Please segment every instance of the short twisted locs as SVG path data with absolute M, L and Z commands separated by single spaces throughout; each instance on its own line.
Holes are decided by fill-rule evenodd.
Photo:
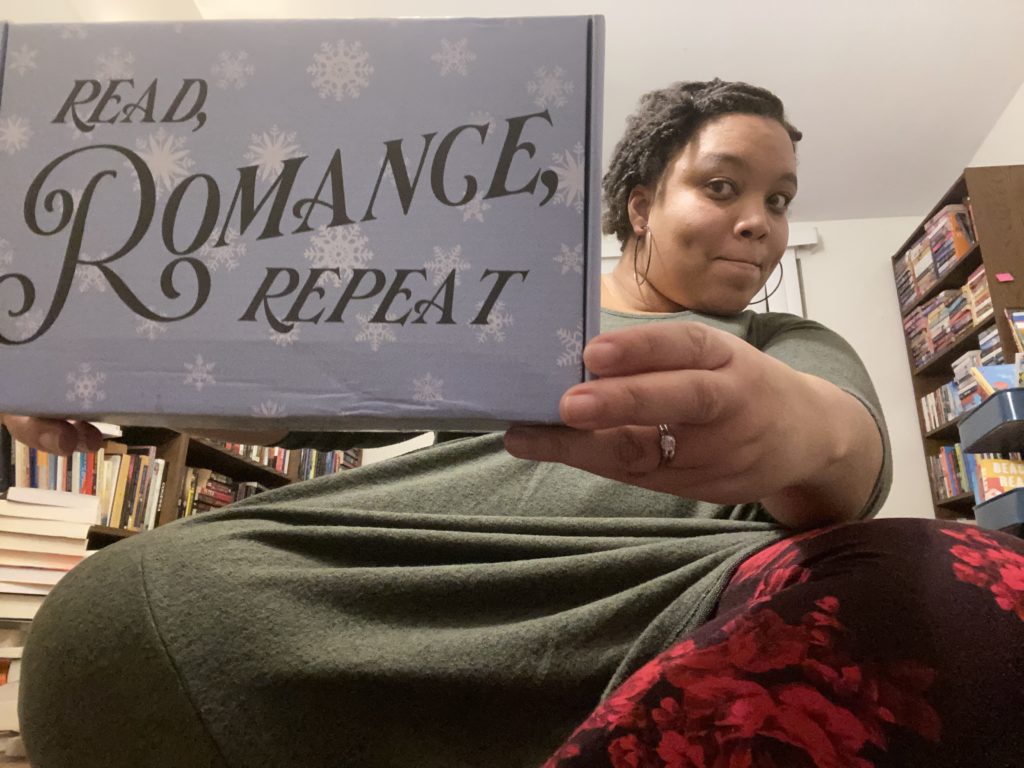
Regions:
M 767 117 L 778 121 L 787 131 L 794 145 L 802 138 L 802 133 L 787 121 L 782 101 L 768 90 L 741 82 L 729 82 L 716 79 L 706 82 L 678 82 L 663 89 L 650 92 L 641 97 L 637 110 L 628 118 L 625 133 L 615 148 L 609 168 L 603 179 L 605 209 L 602 220 L 603 233 L 615 235 L 623 246 L 633 231 L 628 214 L 627 205 L 630 193 L 637 185 L 654 186 L 661 177 L 671 159 L 697 132 L 704 124 L 718 117 L 731 114 L 746 114 Z

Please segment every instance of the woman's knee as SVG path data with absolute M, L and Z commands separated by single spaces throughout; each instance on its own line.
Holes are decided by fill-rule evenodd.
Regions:
M 19 715 L 29 757 L 37 768 L 56 766 L 145 766 L 218 765 L 217 751 L 204 728 L 166 650 L 150 610 L 145 573 L 146 549 L 167 537 L 147 534 L 115 544 L 84 560 L 53 589 L 35 618 L 24 651 Z

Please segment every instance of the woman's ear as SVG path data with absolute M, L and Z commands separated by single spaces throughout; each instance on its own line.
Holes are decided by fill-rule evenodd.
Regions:
M 627 210 L 633 233 L 636 237 L 642 237 L 647 228 L 653 194 L 646 186 L 637 185 L 630 193 L 627 203 Z

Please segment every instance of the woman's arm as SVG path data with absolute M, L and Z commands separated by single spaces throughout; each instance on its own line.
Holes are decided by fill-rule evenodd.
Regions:
M 823 378 L 796 369 L 782 360 L 793 351 L 782 347 L 779 359 L 728 333 L 701 324 L 668 322 L 642 325 L 601 335 L 586 348 L 583 361 L 599 379 L 572 387 L 562 399 L 561 414 L 568 428 L 514 429 L 505 441 L 509 451 L 520 458 L 556 461 L 650 489 L 717 503 L 761 502 L 777 521 L 791 527 L 812 527 L 858 518 L 878 494 L 885 447 L 878 423 L 860 401 Z M 675 458 L 662 463 L 657 424 L 668 424 L 678 443 Z M 805 341 L 792 347 L 801 350 L 814 345 Z

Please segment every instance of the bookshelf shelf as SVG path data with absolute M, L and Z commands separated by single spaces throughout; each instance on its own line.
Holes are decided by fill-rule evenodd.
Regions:
M 111 526 L 93 525 L 88 532 L 88 542 L 87 549 L 91 550 L 98 549 L 135 534 L 139 531 L 109 527 Z
M 970 507 L 974 499 L 973 495 L 969 493 L 965 493 L 949 498 L 939 498 L 936 503 L 940 506 L 955 508 Z
M 186 458 L 190 464 L 199 465 L 230 476 L 237 481 L 254 481 L 272 488 L 280 487 L 291 482 L 292 478 L 267 466 L 239 455 L 203 438 L 191 436 Z
M 954 446 L 962 435 L 966 451 L 968 439 L 963 432 L 963 421 L 969 417 L 929 430 L 920 401 L 954 380 L 952 364 L 969 350 L 979 349 L 979 335 L 995 327 L 998 333 L 997 345 L 1007 362 L 1012 362 L 1016 344 L 1004 311 L 1024 307 L 1024 271 L 1020 254 L 1024 252 L 1024 222 L 1019 213 L 1024 207 L 1024 165 L 965 168 L 891 258 L 898 296 L 908 303 L 899 307 L 900 322 L 917 334 L 921 327 L 908 319 L 916 308 L 924 308 L 944 291 L 955 291 L 970 281 L 972 297 L 989 295 L 992 313 L 986 320 L 960 333 L 951 343 L 918 365 L 914 361 L 911 340 L 907 339 L 907 352 L 924 455 L 933 471 L 944 475 L 957 474 Z M 927 225 L 941 213 L 954 217 L 963 217 L 963 208 L 946 208 L 967 204 L 975 241 L 968 248 L 962 239 L 954 243 L 961 256 L 921 295 L 908 300 L 925 260 L 912 261 L 911 256 L 921 256 L 918 244 L 927 236 L 924 255 L 930 246 L 933 258 L 948 247 Z M 929 470 L 934 516 L 945 520 L 972 516 L 974 496 L 966 494 L 949 499 L 940 498 L 944 488 L 943 478 Z M 997 435 L 980 444 L 989 452 L 1007 448 L 1008 443 Z M 995 276 L 1000 273 L 1012 273 L 1017 279 L 1001 283 Z M 908 292 L 907 268 L 912 273 Z M 953 225 L 953 240 L 960 236 Z M 1019 440 L 1012 450 L 1022 449 Z M 941 314 L 934 327 L 943 321 Z M 978 270 L 984 266 L 984 278 Z M 984 450 L 971 445 L 970 450 Z
M 925 439 L 945 441 L 944 440 L 954 439 L 958 433 L 958 421 L 952 420 L 929 432 L 924 435 Z
M 934 286 L 930 288 L 920 297 L 901 311 L 901 316 L 905 317 L 917 307 L 926 302 L 944 290 L 957 288 L 965 282 L 972 271 L 978 267 L 982 262 L 980 247 L 976 244 L 947 270 Z
M 966 330 L 959 335 L 948 345 L 924 361 L 921 366 L 913 371 L 913 376 L 926 376 L 937 373 L 949 367 L 952 362 L 961 354 L 972 346 L 976 342 L 978 334 L 995 324 L 995 317 L 990 317 L 981 323 Z

